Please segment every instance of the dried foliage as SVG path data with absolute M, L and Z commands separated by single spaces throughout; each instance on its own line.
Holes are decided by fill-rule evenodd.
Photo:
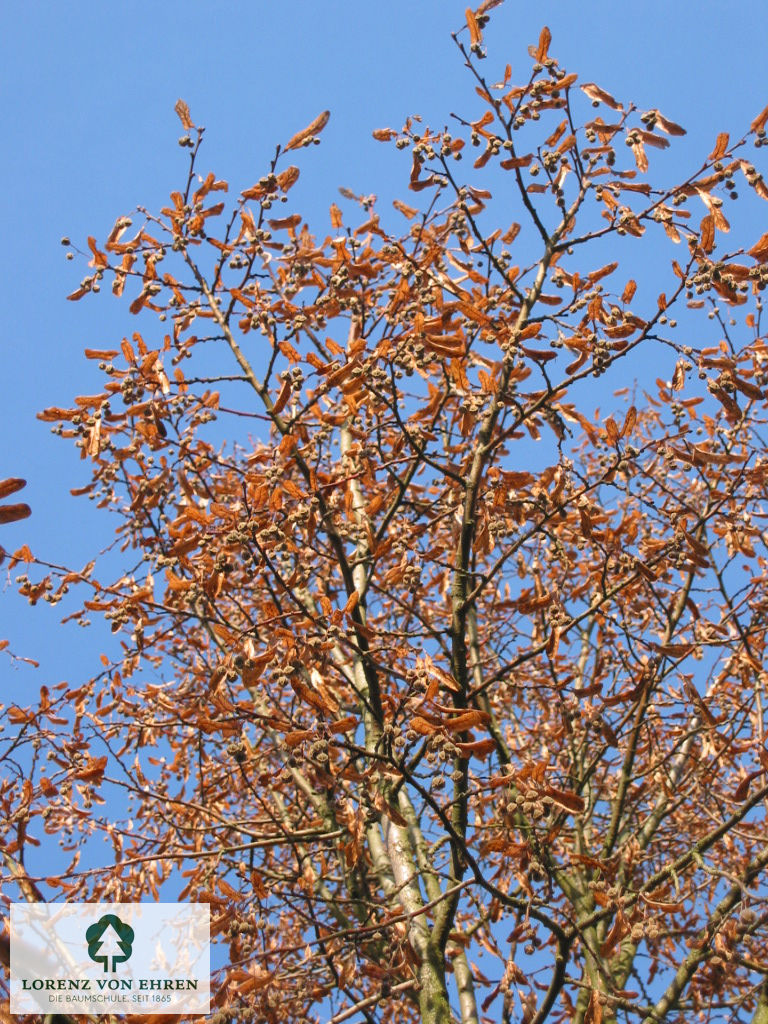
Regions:
M 278 150 L 267 174 L 229 203 L 225 181 L 199 171 L 202 134 L 183 101 L 176 105 L 191 157 L 187 181 L 160 212 L 120 218 L 104 243 L 88 238 L 91 271 L 69 298 L 78 300 L 107 282 L 138 317 L 137 329 L 110 350 L 85 352 L 104 372 L 101 390 L 42 413 L 93 468 L 87 495 L 117 515 L 123 575 L 102 580 L 96 565 L 18 577 L 23 594 L 56 603 L 75 585 L 86 597 L 72 619 L 105 618 L 122 649 L 90 683 L 42 687 L 39 700 L 6 709 L 2 842 L 8 890 L 29 899 L 209 901 L 228 965 L 218 976 L 215 1020 L 419 1022 L 768 1020 L 766 651 L 766 348 L 761 295 L 768 277 L 768 235 L 727 249 L 726 201 L 743 178 L 748 203 L 768 198 L 746 146 L 765 142 L 765 110 L 736 142 L 723 132 L 699 169 L 673 188 L 649 178 L 650 149 L 667 147 L 684 130 L 654 109 L 643 113 L 560 67 L 543 30 L 527 81 L 490 83 L 480 71 L 490 1 L 454 37 L 476 86 L 477 116 L 434 131 L 415 119 L 373 135 L 411 153 L 410 202 L 397 201 L 393 233 L 371 198 L 351 195 L 314 234 L 289 199 L 300 170 L 282 158 L 316 141 L 327 111 Z M 636 282 L 625 269 L 650 238 L 655 266 Z M 10 562 L 35 565 L 25 547 Z

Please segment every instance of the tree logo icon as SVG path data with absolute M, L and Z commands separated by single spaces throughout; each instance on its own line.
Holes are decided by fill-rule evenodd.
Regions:
M 126 962 L 132 954 L 132 945 L 134 938 L 134 930 L 114 914 L 106 914 L 88 928 L 85 935 L 88 946 L 88 953 L 93 962 L 104 964 L 104 971 L 115 971 L 118 963 Z

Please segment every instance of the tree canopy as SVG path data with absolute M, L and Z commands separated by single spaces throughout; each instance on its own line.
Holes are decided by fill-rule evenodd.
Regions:
M 108 283 L 136 321 L 112 348 L 84 352 L 100 369 L 102 388 L 40 414 L 88 460 L 93 480 L 79 491 L 117 518 L 115 552 L 76 570 L 52 565 L 24 547 L 9 557 L 23 595 L 56 604 L 76 588 L 83 602 L 67 619 L 104 618 L 121 645 L 88 682 L 40 688 L 39 699 L 5 709 L 0 840 L 7 876 L 23 899 L 131 901 L 162 898 L 209 902 L 226 963 L 217 973 L 214 1021 L 458 1023 L 768 1021 L 766 649 L 766 349 L 762 296 L 768 276 L 768 235 L 734 239 L 726 213 L 738 194 L 762 216 L 768 189 L 754 162 L 766 138 L 767 107 L 740 137 L 713 130 L 713 149 L 683 181 L 666 186 L 651 171 L 651 156 L 685 132 L 657 109 L 643 111 L 559 66 L 546 27 L 531 50 L 527 77 L 515 85 L 509 65 L 486 76 L 485 29 L 496 0 L 486 0 L 454 37 L 470 83 L 466 111 L 434 129 L 414 117 L 373 137 L 409 154 L 408 198 L 384 214 L 373 197 L 342 191 L 325 224 L 310 226 L 290 202 L 304 148 L 320 141 L 328 110 L 278 147 L 263 176 L 230 199 L 228 183 L 204 166 L 203 132 L 182 100 L 177 103 L 189 165 L 166 207 L 120 216 L 106 239 L 88 238 L 88 273 L 68 298 L 78 301 Z

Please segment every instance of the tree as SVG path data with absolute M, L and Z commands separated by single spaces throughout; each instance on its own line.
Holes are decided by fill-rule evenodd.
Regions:
M 327 111 L 278 149 L 267 173 L 228 206 L 226 182 L 200 170 L 202 130 L 178 101 L 190 171 L 160 213 L 119 218 L 104 244 L 88 238 L 91 271 L 69 298 L 78 300 L 108 280 L 142 327 L 111 350 L 85 352 L 104 374 L 102 390 L 41 414 L 91 462 L 92 482 L 79 490 L 118 516 L 119 576 L 104 583 L 95 566 L 19 577 L 23 594 L 57 603 L 75 583 L 89 595 L 69 619 L 102 614 L 122 648 L 88 684 L 43 689 L 37 705 L 10 708 L 3 807 L 5 864 L 26 898 L 130 900 L 165 895 L 213 904 L 214 932 L 229 944 L 213 1020 L 373 1022 L 604 1021 L 768 1020 L 766 671 L 765 388 L 768 383 L 761 294 L 768 279 L 768 234 L 727 250 L 725 206 L 743 177 L 749 203 L 768 199 L 764 178 L 745 154 L 764 145 L 767 107 L 738 141 L 721 132 L 710 155 L 682 182 L 668 188 L 650 179 L 648 153 L 684 131 L 657 110 L 642 112 L 559 67 L 543 29 L 523 84 L 482 74 L 487 0 L 454 38 L 473 80 L 481 112 L 436 131 L 415 120 L 373 135 L 411 153 L 413 205 L 394 201 L 406 231 L 392 232 L 368 196 L 330 207 L 331 233 L 321 239 L 288 204 L 300 170 L 285 158 L 318 140 Z M 37 871 L 34 848 L 60 836 L 72 864 Z M 107 837 L 115 857 L 93 862 L 93 839 Z M 650 243 L 653 267 L 635 258 Z M 36 560 L 22 548 L 11 564 Z

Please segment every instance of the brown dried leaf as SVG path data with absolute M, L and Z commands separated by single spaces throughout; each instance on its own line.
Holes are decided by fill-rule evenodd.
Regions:
M 352 731 L 356 728 L 359 723 L 358 717 L 351 715 L 329 723 L 329 728 L 332 733 L 344 733 Z
M 330 110 L 325 110 L 305 128 L 294 135 L 284 147 L 284 151 L 289 151 L 300 147 L 319 134 L 327 124 L 330 117 Z
M 603 1009 L 598 991 L 593 989 L 591 993 L 587 1009 L 583 1018 L 583 1024 L 602 1024 L 603 1014 Z
M 681 241 L 680 235 L 676 227 L 670 222 L 667 220 L 662 221 L 665 232 L 673 242 L 678 243 Z
M 18 521 L 27 518 L 31 515 L 31 509 L 27 504 L 21 503 L 0 506 L 0 524 L 3 524 Z
M 396 209 L 408 219 L 413 219 L 419 211 L 397 199 L 396 199 L 391 203 Z
M 457 742 L 456 744 L 462 756 L 467 758 L 472 757 L 483 757 L 497 750 L 497 741 L 491 738 L 486 738 L 469 742 Z
M 475 15 L 471 8 L 467 8 L 465 12 L 466 20 L 470 35 L 470 43 L 472 47 L 479 46 L 482 41 L 482 34 Z
M 287 403 L 292 391 L 291 383 L 291 379 L 287 377 L 282 384 L 280 391 L 275 401 L 272 411 L 273 414 L 278 415 L 283 409 Z
M 712 253 L 715 241 L 715 225 L 713 215 L 707 214 L 702 220 L 700 226 L 700 242 L 702 250 L 706 253 Z
M 663 149 L 668 148 L 670 144 L 668 139 L 664 138 L 649 131 L 641 131 L 641 135 L 643 142 L 655 148 Z
M 643 172 L 647 171 L 648 167 L 648 162 L 643 143 L 639 141 L 635 142 L 632 142 L 631 147 L 638 169 Z
M 300 214 L 296 213 L 282 218 L 273 218 L 268 221 L 269 225 L 272 230 L 294 230 L 301 222 L 302 218 Z
M 487 712 L 476 710 L 471 710 L 463 713 L 448 721 L 444 720 L 442 724 L 447 731 L 452 732 L 463 732 L 473 728 L 487 723 L 489 716 Z
M 526 167 L 530 165 L 533 158 L 533 154 L 527 154 L 526 156 L 510 158 L 501 161 L 500 165 L 504 170 L 518 169 Z
M 724 156 L 727 151 L 729 143 L 729 133 L 719 133 L 716 140 L 716 144 L 712 152 L 707 159 L 710 161 L 720 160 Z
M 752 256 L 757 261 L 762 264 L 768 262 L 768 233 L 764 233 L 760 238 L 748 251 L 748 255 Z
M 723 232 L 729 232 L 730 226 L 721 209 L 721 201 L 711 195 L 707 188 L 697 187 L 696 191 L 707 208 L 712 217 L 714 223 L 714 227 Z
M 306 740 L 314 739 L 316 733 L 312 730 L 297 730 L 286 733 L 283 738 L 286 745 L 292 749 L 298 746 Z
M 106 768 L 108 760 L 107 755 L 96 758 L 90 758 L 85 765 L 74 772 L 74 777 L 80 780 L 91 782 L 100 781 Z
M 110 360 L 116 356 L 119 350 L 109 349 L 111 350 L 98 350 L 87 348 L 84 349 L 84 354 L 87 359 L 97 360 Z
M 187 103 L 180 98 L 175 104 L 174 109 L 178 116 L 185 130 L 190 131 L 194 126 Z
M 756 118 L 751 123 L 750 127 L 753 132 L 759 131 L 763 129 L 768 121 L 768 106 L 766 106 Z
M 292 165 L 277 175 L 277 182 L 278 186 L 283 192 L 287 192 L 296 182 L 301 174 L 298 167 Z
M 7 479 L 0 481 L 0 498 L 4 498 L 20 490 L 26 485 L 26 480 L 19 478 L 7 478 Z
M 677 136 L 682 136 L 686 134 L 686 130 L 678 124 L 664 117 L 657 109 L 651 112 L 655 115 L 656 123 L 661 130 L 670 135 Z
M 757 776 L 762 773 L 762 769 L 758 769 L 758 770 L 749 774 L 742 780 L 733 794 L 732 799 L 736 802 L 741 802 L 747 798 L 751 784 Z
M 613 950 L 623 937 L 629 933 L 631 928 L 623 912 L 619 910 L 611 928 L 600 949 L 600 953 L 602 957 L 610 956 Z
M 683 912 L 685 908 L 683 903 L 679 902 L 672 902 L 661 900 L 657 900 L 642 893 L 640 893 L 645 904 L 657 910 L 667 913 L 679 913 Z
M 629 407 L 627 412 L 620 432 L 620 437 L 623 438 L 629 435 L 632 431 L 637 421 L 637 411 L 634 405 Z
M 555 787 L 547 786 L 544 790 L 545 795 L 549 796 L 551 800 L 559 806 L 572 812 L 579 813 L 583 811 L 585 806 L 585 802 L 583 798 L 576 793 L 572 791 L 561 790 Z
M 594 83 L 586 83 L 581 85 L 582 91 L 595 103 L 602 103 L 610 107 L 615 110 L 623 110 L 623 105 L 614 99 L 615 98 Z
M 541 31 L 536 52 L 536 60 L 541 63 L 547 59 L 549 46 L 552 38 L 551 33 L 548 27 L 544 26 Z

